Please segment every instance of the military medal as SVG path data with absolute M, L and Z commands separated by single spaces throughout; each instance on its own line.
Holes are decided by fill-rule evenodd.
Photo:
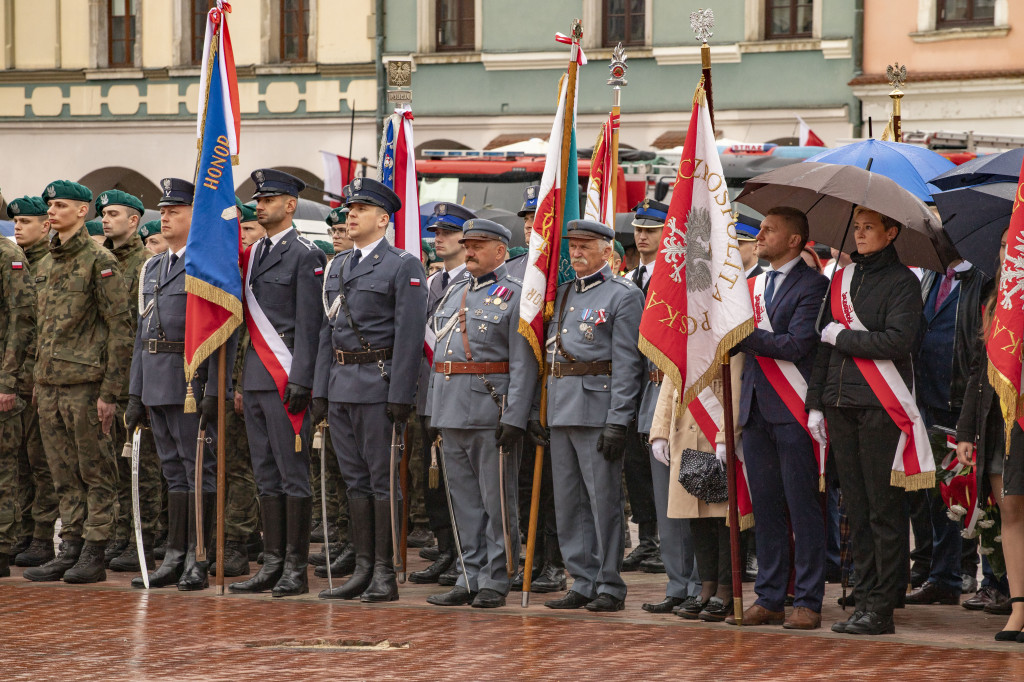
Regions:
M 504 311 L 505 310 L 508 308 L 508 304 L 504 302 L 503 302 L 499 304 L 499 309 Z
M 589 330 L 589 326 L 586 322 L 581 322 L 579 326 L 579 330 L 582 332 L 585 332 Z
M 493 298 L 491 302 L 503 310 L 507 309 L 507 304 L 504 303 L 512 297 L 514 292 L 507 287 L 497 284 L 492 285 L 488 291 L 488 296 L 492 296 Z
M 595 324 L 601 324 L 606 322 L 606 312 L 604 309 L 596 310 L 597 319 Z

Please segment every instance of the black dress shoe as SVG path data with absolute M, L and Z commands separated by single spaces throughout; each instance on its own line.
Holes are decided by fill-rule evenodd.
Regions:
M 431 562 L 436 561 L 439 556 L 440 552 L 439 548 L 436 545 L 431 547 L 425 547 L 419 550 L 419 554 L 420 558 L 424 559 Z
M 426 568 L 409 574 L 409 581 L 415 584 L 433 584 L 438 583 L 440 576 L 451 567 L 455 560 L 454 552 L 446 552 L 439 554 L 438 559 Z
M 990 586 L 986 586 L 980 588 L 975 596 L 962 602 L 962 606 L 966 609 L 971 610 L 983 610 L 988 604 L 992 603 L 1005 601 L 1006 597 L 997 588 Z
M 641 608 L 645 611 L 650 613 L 659 614 L 672 613 L 674 608 L 682 604 L 685 600 L 681 598 L 671 597 L 666 597 L 663 601 L 656 603 L 644 603 Z
M 407 546 L 411 548 L 426 548 L 434 545 L 434 535 L 430 530 L 423 528 L 418 528 L 411 531 L 407 538 Z
M 727 616 L 733 614 L 733 599 L 725 601 L 717 597 L 711 597 L 702 611 L 698 615 L 699 620 L 706 622 L 723 622 Z
M 566 595 L 559 599 L 549 600 L 545 602 L 545 606 L 549 608 L 558 610 L 577 609 L 586 606 L 593 600 L 577 592 L 569 590 Z
M 624 610 L 624 600 L 603 592 L 595 599 L 584 606 L 587 610 L 593 612 L 614 612 Z
M 864 611 L 858 610 L 853 613 L 846 621 L 841 621 L 834 623 L 831 627 L 831 631 L 842 634 L 846 632 L 847 626 L 860 619 L 864 615 Z
M 662 574 L 666 572 L 664 563 L 660 556 L 656 556 L 642 561 L 640 565 L 640 570 L 647 573 Z
M 641 539 L 636 548 L 631 551 L 623 560 L 621 570 L 623 572 L 627 572 L 638 571 L 642 562 L 647 559 L 658 557 L 660 551 L 657 542 L 651 538 L 647 537 Z
M 460 586 L 455 586 L 450 591 L 440 594 L 427 596 L 426 601 L 432 605 L 445 606 L 461 606 L 471 604 L 476 596 L 476 593 L 470 592 L 466 589 Z
M 699 595 L 695 595 L 686 598 L 679 606 L 673 609 L 673 612 L 680 617 L 690 620 L 696 620 L 700 614 L 708 604 L 708 601 L 702 601 Z
M 866 611 L 860 618 L 853 622 L 846 625 L 845 634 L 862 635 L 873 635 L 894 634 L 895 630 L 892 615 L 884 616 L 875 612 Z
M 918 588 L 905 596 L 905 603 L 913 605 L 931 605 L 935 604 L 946 605 L 957 605 L 960 601 L 960 591 L 931 581 L 926 581 Z
M 531 592 L 536 593 L 549 593 L 565 591 L 567 586 L 567 581 L 565 569 L 560 566 L 556 566 L 552 564 L 545 564 L 540 574 L 531 583 Z
M 505 606 L 506 602 L 506 597 L 500 593 L 493 589 L 485 588 L 480 591 L 473 600 L 471 606 L 475 608 L 496 608 Z
M 461 572 L 459 565 L 458 560 L 454 560 L 447 570 L 438 577 L 437 583 L 442 586 L 454 586 Z

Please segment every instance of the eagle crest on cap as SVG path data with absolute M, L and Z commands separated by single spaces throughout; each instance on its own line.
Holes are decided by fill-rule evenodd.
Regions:
M 100 204 L 104 206 L 108 204 L 109 202 L 109 197 L 105 192 L 100 198 Z
M 165 191 L 169 191 L 171 188 L 171 184 L 172 184 L 170 179 L 164 179 L 162 182 L 162 186 Z
M 442 216 L 446 215 L 447 211 L 447 209 L 446 204 L 440 203 L 437 208 L 438 215 Z
M 47 195 L 51 198 L 55 197 L 56 193 L 56 189 L 53 185 L 49 185 L 46 191 Z
M 256 181 L 261 184 L 265 182 L 265 178 L 264 174 L 262 170 L 257 170 L 254 174 Z
M 645 198 L 643 205 L 643 209 L 646 210 L 650 208 L 650 200 L 649 198 Z
M 356 191 L 357 191 L 361 190 L 362 180 L 361 178 L 357 178 L 353 180 L 352 185 Z
M 526 191 L 528 200 L 529 199 L 534 199 L 536 194 L 536 190 L 534 186 L 529 186 Z
M 12 215 L 20 215 L 20 204 L 16 201 L 10 204 L 10 211 Z
M 464 232 L 467 232 L 473 229 L 474 225 L 474 222 L 472 218 L 464 223 L 463 228 Z

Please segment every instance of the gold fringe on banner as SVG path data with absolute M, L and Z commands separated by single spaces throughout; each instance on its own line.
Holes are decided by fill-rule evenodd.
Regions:
M 197 404 L 193 392 L 190 379 L 186 379 L 186 395 L 183 408 L 184 413 L 191 414 L 197 412 Z
M 542 376 L 543 370 L 543 358 L 542 351 L 539 345 L 532 327 L 524 320 L 520 316 L 518 330 L 519 334 L 523 336 L 529 344 L 534 354 L 538 364 L 538 374 Z
M 904 472 L 894 470 L 891 472 L 890 485 L 896 487 L 900 487 L 909 492 L 916 490 L 935 488 L 936 474 L 934 471 L 922 472 L 918 474 L 908 475 Z
M 186 275 L 186 292 L 200 297 L 228 310 L 231 316 L 228 320 L 197 348 L 191 362 L 185 361 L 185 371 L 186 381 L 190 383 L 194 377 L 199 367 L 213 352 L 227 341 L 235 330 L 242 322 L 242 306 L 241 301 L 215 286 L 201 279 Z
M 706 106 L 706 93 L 704 87 L 705 80 L 703 74 L 695 91 L 692 102 L 693 106 Z
M 295 452 L 301 452 L 302 444 L 301 436 L 298 434 L 296 434 L 295 439 Z
M 681 387 L 683 378 L 679 369 L 672 360 L 657 347 L 645 337 L 640 336 L 638 346 L 642 353 L 648 357 L 665 375 L 676 389 L 676 398 L 681 394 L 680 386 Z
M 752 333 L 755 327 L 753 318 L 746 320 L 726 334 L 719 343 L 716 355 L 718 361 L 713 363 L 695 383 L 686 392 L 683 398 L 683 404 L 688 405 L 702 391 L 720 376 L 721 366 L 727 360 L 729 351 L 736 345 Z
M 752 513 L 741 516 L 739 519 L 739 527 L 741 532 L 748 530 L 754 527 L 755 523 L 754 515 Z M 729 527 L 729 515 L 727 514 L 725 518 L 726 527 Z
M 825 479 L 824 475 L 819 475 L 819 492 L 823 492 L 822 493 L 826 492 L 826 486 Z
M 1009 454 L 1011 433 L 1014 423 L 1024 415 L 1024 403 L 1017 392 L 1017 388 L 989 361 L 988 368 L 988 376 L 989 382 L 999 399 L 1004 422 L 1005 436 L 1005 454 Z

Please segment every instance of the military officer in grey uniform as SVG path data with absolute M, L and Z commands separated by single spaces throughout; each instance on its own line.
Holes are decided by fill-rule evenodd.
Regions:
M 547 382 L 547 423 L 550 429 L 553 477 L 559 542 L 565 562 L 574 583 L 565 597 L 544 604 L 553 609 L 583 608 L 598 612 L 623 610 L 626 586 L 620 574 L 623 551 L 623 520 L 622 457 L 628 425 L 635 417 L 643 365 L 637 345 L 639 325 L 644 303 L 642 293 L 630 280 L 613 275 L 607 261 L 612 250 L 613 230 L 600 222 L 580 220 L 570 221 L 567 232 L 571 262 L 577 278 L 558 287 L 553 316 L 548 326 L 547 352 L 552 356 Z
M 133 433 L 137 425 L 149 421 L 164 477 L 168 486 L 168 534 L 166 551 L 161 566 L 149 575 L 150 588 L 177 584 L 179 590 L 188 591 L 208 588 L 208 561 L 198 562 L 195 558 L 196 531 L 194 494 L 196 485 L 195 454 L 201 416 L 197 412 L 185 413 L 186 385 L 184 373 L 184 345 L 186 298 L 185 250 L 191 222 L 194 187 L 190 182 L 175 178 L 161 180 L 162 195 L 158 204 L 161 214 L 161 230 L 169 249 L 145 262 L 139 274 L 138 321 L 132 358 L 128 400 L 124 420 L 128 433 Z M 216 430 L 209 427 L 200 480 L 205 540 L 209 548 L 213 547 L 216 512 L 216 451 L 209 447 Z M 216 375 L 203 367 L 198 374 L 209 377 L 205 384 L 198 378 L 193 381 L 191 393 L 201 397 L 205 414 L 212 404 L 215 419 L 217 386 Z M 145 587 L 141 576 L 132 580 L 132 587 Z M 229 344 L 228 351 L 233 360 L 233 344 Z
M 520 546 L 514 473 L 518 471 L 519 456 L 537 381 L 537 361 L 525 337 L 518 333 L 521 280 L 508 276 L 504 261 L 511 233 L 504 227 L 489 220 L 473 219 L 464 223 L 462 241 L 466 247 L 466 267 L 472 278 L 458 280 L 445 295 L 434 314 L 433 327 L 438 338 L 434 366 L 435 378 L 431 391 L 431 426 L 441 429 L 448 483 L 460 538 L 466 577 L 460 575 L 452 591 L 427 598 L 429 603 L 448 606 L 470 604 L 481 609 L 504 606 L 511 578 L 505 561 L 517 567 Z M 503 502 L 500 484 L 505 483 Z M 505 547 L 505 529 L 510 548 Z
M 524 202 L 522 208 L 516 214 L 524 219 L 524 235 L 527 252 L 514 258 L 509 259 L 506 265 L 509 274 L 521 281 L 524 275 L 529 256 L 529 246 L 531 238 L 533 224 L 536 213 L 539 196 L 540 185 L 531 185 L 524 190 L 523 195 Z
M 466 221 L 476 217 L 474 212 L 458 204 L 438 202 L 425 228 L 435 235 L 435 251 L 443 262 L 443 269 L 427 279 L 427 319 L 429 324 L 444 293 L 458 280 L 470 277 L 465 265 L 465 248 L 461 242 L 463 225 Z M 437 538 L 438 558 L 425 569 L 411 573 L 408 578 L 412 583 L 424 584 L 437 583 L 445 573 L 454 583 L 457 566 L 455 547 L 445 489 L 445 480 L 441 470 L 443 463 L 438 456 L 438 486 L 432 490 L 429 485 L 429 467 L 425 467 L 424 500 L 430 529 Z M 432 364 L 425 357 L 421 364 L 417 395 L 417 412 L 421 419 L 424 434 L 422 455 L 429 464 L 431 460 L 431 447 L 440 431 L 430 423 L 431 408 L 429 396 L 434 377 Z
M 422 358 L 426 317 L 425 273 L 419 259 L 390 245 L 384 237 L 392 216 L 402 206 L 399 198 L 390 188 L 370 178 L 355 178 L 346 203 L 350 209 L 347 224 L 354 248 L 333 258 L 323 288 L 323 308 L 327 315 L 321 330 L 316 369 L 314 420 L 318 423 L 326 415 L 349 499 L 350 539 L 356 549 L 356 571 L 344 585 L 319 593 L 322 599 L 361 599 L 364 603 L 398 600 L 392 547 L 390 457 L 392 429 L 404 427 L 414 407 L 420 362 Z
M 270 590 L 275 598 L 308 593 L 308 560 L 312 513 L 312 495 L 310 483 L 310 442 L 311 416 L 307 411 L 311 398 L 319 329 L 322 321 L 320 294 L 326 257 L 320 249 L 298 234 L 292 223 L 300 192 L 306 187 L 303 181 L 279 170 L 261 169 L 250 174 L 256 185 L 257 220 L 266 230 L 266 236 L 249 247 L 243 256 L 247 274 L 243 287 L 251 345 L 243 369 L 243 409 L 254 474 L 260 499 L 264 534 L 264 564 L 252 578 L 229 585 L 230 591 L 246 593 Z

